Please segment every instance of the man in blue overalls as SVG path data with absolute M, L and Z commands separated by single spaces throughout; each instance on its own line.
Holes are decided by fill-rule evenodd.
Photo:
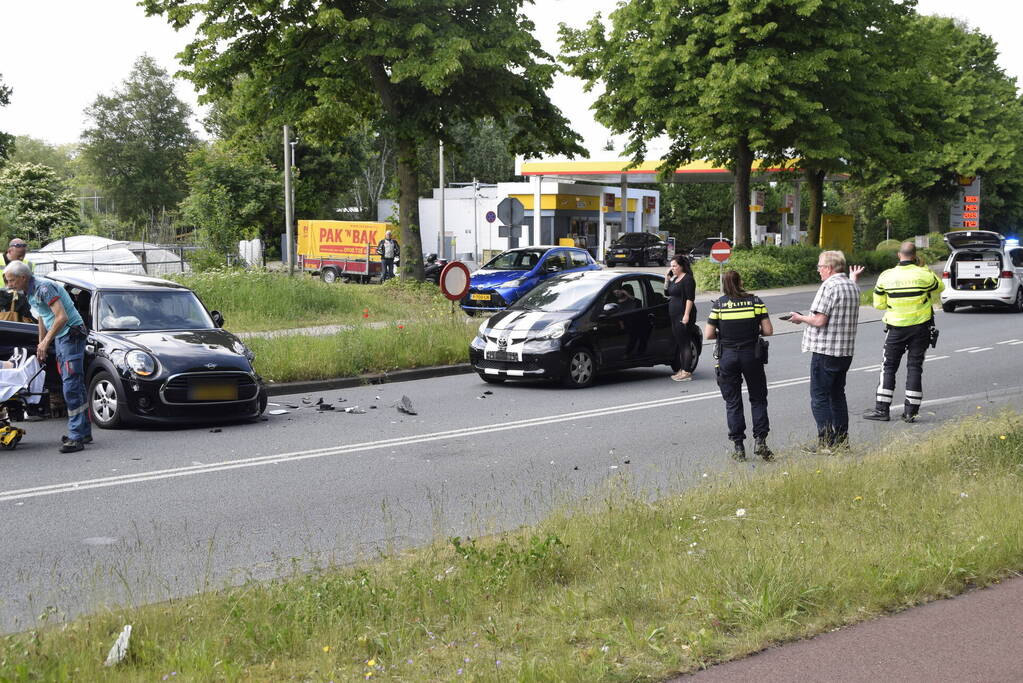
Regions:
M 82 451 L 85 443 L 92 442 L 91 427 L 87 414 L 86 391 L 84 380 L 84 356 L 87 331 L 83 321 L 66 290 L 52 281 L 40 276 L 35 276 L 25 262 L 15 261 L 4 267 L 4 279 L 8 287 L 24 293 L 28 299 L 38 323 L 39 339 L 36 354 L 40 363 L 44 363 L 51 344 L 55 350 L 58 370 L 61 374 L 64 399 L 67 408 L 69 434 L 62 438 L 60 452 L 67 453 Z

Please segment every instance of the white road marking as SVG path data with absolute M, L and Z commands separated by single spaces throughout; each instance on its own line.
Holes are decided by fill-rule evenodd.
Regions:
M 993 350 L 993 347 L 985 347 L 981 348 L 977 348 L 968 352 L 971 353 L 975 353 Z
M 951 358 L 947 355 L 943 355 L 941 356 L 934 356 L 926 357 L 924 362 L 939 360 Z
M 1006 340 L 997 342 L 998 346 L 999 345 L 1018 343 L 1023 343 L 1023 341 L 1014 339 L 1009 339 L 1011 340 Z
M 55 484 L 0 492 L 0 502 L 11 501 L 69 492 L 147 482 L 258 466 L 269 465 L 404 446 L 533 427 L 581 419 L 619 415 L 623 413 L 670 406 L 711 399 L 720 400 L 720 393 L 717 389 L 689 396 L 675 397 L 640 402 L 487 425 L 317 449 L 231 460 L 203 465 L 189 466 Z M 784 380 L 767 384 L 770 390 L 809 383 L 809 376 Z
M 967 347 L 960 349 L 958 349 L 954 351 L 955 353 L 966 352 L 979 348 L 980 347 L 972 346 L 971 347 Z
M 883 365 L 878 364 L 876 365 L 866 366 L 856 369 L 865 372 L 870 372 L 879 370 Z
M 1023 344 L 1023 340 L 1019 341 L 1015 341 L 1010 344 L 1011 345 L 1016 345 Z

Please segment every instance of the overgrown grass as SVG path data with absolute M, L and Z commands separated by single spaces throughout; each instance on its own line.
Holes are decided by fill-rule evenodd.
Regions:
M 399 320 L 411 317 L 426 317 L 450 311 L 450 304 L 440 293 L 437 287 L 429 283 L 408 283 L 392 280 L 382 285 L 326 284 L 303 273 L 290 277 L 283 273 L 223 269 L 172 277 L 194 290 L 210 310 L 218 310 L 225 316 L 227 329 L 235 332 L 271 330 L 330 324 L 350 324 L 363 321 L 367 308 L 372 320 Z
M 329 336 L 282 336 L 269 339 L 248 338 L 244 341 L 256 354 L 255 368 L 264 379 L 279 382 L 349 377 L 367 373 L 468 362 L 468 344 L 476 333 L 477 325 L 466 322 L 462 312 L 453 315 L 447 310 L 433 318 L 417 318 L 381 327 L 358 326 Z
M 882 453 L 810 460 L 785 458 L 755 478 L 734 472 L 696 490 L 652 504 L 625 492 L 625 487 L 517 533 L 480 540 L 458 539 L 357 568 L 318 572 L 134 610 L 118 610 L 55 628 L 0 639 L 0 680 L 158 680 L 175 672 L 185 680 L 352 680 L 370 678 L 400 681 L 629 681 L 655 679 L 758 650 L 769 643 L 802 637 L 992 581 L 1023 567 L 1023 423 L 1018 415 L 1006 415 L 938 430 L 920 443 L 896 440 Z M 135 626 L 129 658 L 112 671 L 101 669 L 104 655 L 125 622 Z
M 815 247 L 803 246 L 776 247 L 772 246 L 758 246 L 753 248 L 735 250 L 725 268 L 736 270 L 741 274 L 745 287 L 752 291 L 766 288 L 785 287 L 819 282 L 816 265 L 821 250 Z M 868 272 L 878 273 L 897 264 L 897 258 L 894 253 L 879 251 L 857 251 L 846 255 L 849 263 L 864 265 Z M 694 263 L 694 271 L 698 288 L 704 291 L 718 291 L 720 266 L 709 258 Z

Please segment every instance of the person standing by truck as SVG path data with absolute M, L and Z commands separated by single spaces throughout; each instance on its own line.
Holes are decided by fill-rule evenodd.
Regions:
M 397 241 L 393 239 L 391 230 L 386 230 L 384 239 L 380 241 L 377 247 L 377 254 L 382 257 L 383 270 L 381 277 L 381 283 L 394 276 L 394 260 L 400 256 L 400 247 Z

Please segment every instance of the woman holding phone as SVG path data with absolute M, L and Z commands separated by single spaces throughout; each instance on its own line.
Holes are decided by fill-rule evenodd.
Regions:
M 697 313 L 695 305 L 695 281 L 688 258 L 681 254 L 675 254 L 671 260 L 671 268 L 665 278 L 665 294 L 668 298 L 668 309 L 676 347 L 673 355 L 672 368 L 676 372 L 670 378 L 675 381 L 690 381 L 693 376 L 689 368 L 694 367 L 693 350 L 691 342 L 692 327 Z

